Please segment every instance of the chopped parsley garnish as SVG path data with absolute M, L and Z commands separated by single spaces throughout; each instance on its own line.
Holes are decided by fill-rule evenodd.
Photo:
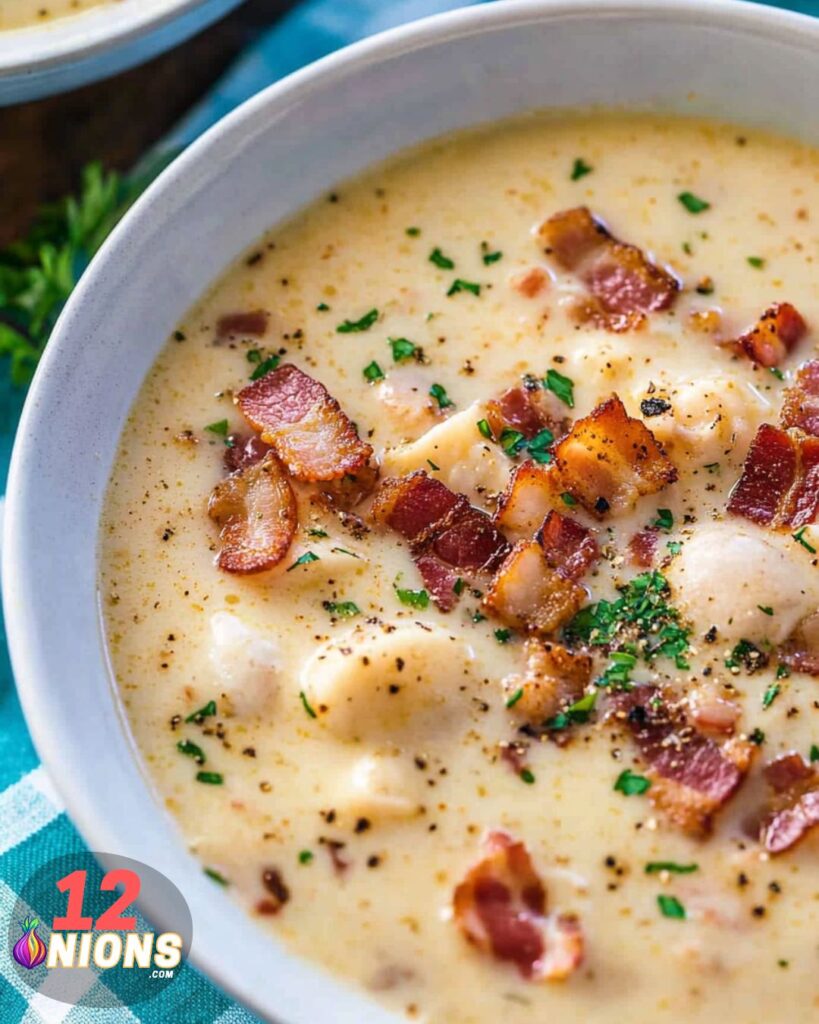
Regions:
M 502 432 L 499 441 L 506 454 L 512 457 L 516 456 L 526 445 L 526 436 L 519 431 L 509 428 L 505 428 Z
M 325 302 L 321 302 L 316 306 L 316 310 L 322 312 L 326 312 L 330 310 L 330 306 Z
M 645 864 L 645 873 L 650 874 L 665 872 L 680 874 L 689 874 L 695 872 L 699 869 L 699 865 L 695 863 L 682 865 L 672 861 L 656 861 Z
M 536 779 L 535 776 L 531 770 L 527 768 L 525 768 L 520 771 L 520 777 L 523 782 L 530 785 L 535 783 Z
M 277 368 L 280 362 L 280 357 L 274 354 L 265 359 L 257 365 L 250 377 L 251 382 L 259 379 Z
M 571 493 L 567 492 L 563 492 L 560 496 L 565 505 L 571 507 L 577 505 L 577 500 Z
M 610 656 L 610 663 L 596 683 L 597 687 L 612 688 L 618 690 L 632 690 L 631 673 L 637 662 L 636 654 L 626 651 L 613 651 Z
M 363 332 L 369 330 L 374 324 L 378 320 L 379 312 L 377 308 L 373 308 L 363 315 L 360 319 L 353 321 L 346 319 L 336 327 L 337 333 L 350 333 Z
M 520 701 L 524 694 L 523 688 L 519 688 L 508 698 L 505 704 L 506 708 L 511 708 Z
M 452 284 L 447 292 L 447 297 L 452 296 L 461 292 L 468 292 L 479 297 L 481 290 L 481 285 L 478 283 L 467 281 L 463 279 L 457 278 Z
M 361 557 L 353 552 L 347 549 L 340 547 L 331 547 L 331 552 L 335 553 L 339 553 L 358 559 Z
M 441 269 L 450 270 L 455 267 L 454 261 L 445 255 L 437 246 L 430 254 L 428 258 L 434 265 Z
M 412 226 L 405 229 L 405 234 L 409 237 L 419 237 L 421 234 L 421 228 L 414 226 Z
M 756 726 L 748 736 L 749 741 L 757 746 L 761 746 L 765 741 L 765 733 L 759 728 Z
M 226 887 L 231 883 L 219 872 L 215 869 L 206 867 L 202 870 L 206 876 L 221 886 Z
M 253 364 L 257 364 L 262 361 L 262 354 L 261 350 L 257 348 L 247 350 L 246 357 L 247 361 Z
M 574 397 L 573 393 L 574 381 L 553 369 L 549 369 L 543 381 L 545 387 L 553 393 L 570 408 L 574 408 Z
M 796 541 L 812 554 L 816 554 L 816 548 L 811 545 L 804 537 L 807 527 L 804 526 L 791 536 Z
M 428 464 L 433 471 L 440 471 L 440 466 L 435 463 L 430 459 L 426 459 Z
M 780 381 L 785 381 L 785 376 L 782 370 L 777 367 L 769 367 L 769 372 Z
M 721 465 L 717 462 L 706 464 L 705 463 L 704 467 L 711 475 L 719 471 Z
M 222 785 L 224 780 L 221 773 L 209 771 L 201 771 L 196 774 L 196 781 L 209 785 Z
M 788 678 L 791 674 L 790 669 L 785 663 L 781 663 L 777 666 L 776 675 L 776 679 Z
M 385 375 L 383 371 L 377 362 L 373 359 L 363 370 L 363 375 L 368 382 L 375 382 L 384 379 Z
M 750 675 L 767 665 L 769 660 L 768 655 L 754 644 L 746 639 L 741 639 L 734 647 L 730 653 L 729 657 L 725 659 L 725 666 L 730 669 L 737 669 L 744 668 Z
M 552 459 L 552 454 L 550 448 L 554 441 L 554 435 L 548 428 L 544 428 L 526 443 L 525 447 L 530 456 L 536 463 L 543 464 L 550 462 Z
M 592 166 L 585 162 L 583 158 L 579 157 L 574 160 L 570 177 L 572 181 L 576 181 L 591 173 L 594 170 Z
M 809 757 L 810 762 L 815 762 L 819 761 L 819 745 L 813 743 L 810 748 Z
M 666 546 L 672 556 L 676 556 L 681 552 L 682 548 L 682 542 L 676 541 L 669 541 Z
M 477 624 L 486 620 L 486 616 L 482 613 L 480 611 L 476 611 L 472 616 L 472 621 Z
M 204 706 L 186 717 L 185 722 L 189 723 L 193 722 L 198 723 L 207 717 L 215 716 L 217 713 L 216 701 L 212 700 L 207 702 Z
M 502 251 L 487 252 L 483 252 L 482 257 L 483 264 L 488 266 L 497 262 L 501 259 L 503 255 Z
M 762 705 L 764 709 L 768 709 L 781 692 L 781 686 L 777 683 L 769 685 L 765 692 L 762 699 Z
M 690 192 L 686 191 L 678 194 L 678 200 L 690 214 L 699 214 L 709 209 L 711 204 L 707 201 Z
M 752 267 L 756 269 L 760 269 L 764 268 L 765 264 L 765 259 L 757 256 L 748 256 L 747 259 L 747 263 Z
M 429 395 L 436 400 L 440 409 L 444 409 L 450 407 L 454 407 L 455 403 L 450 399 L 444 387 L 437 383 L 433 383 L 429 390 Z
M 758 609 L 764 613 L 765 615 L 772 616 L 774 615 L 774 609 L 770 606 L 757 605 Z
M 674 520 L 671 510 L 662 508 L 657 510 L 658 514 L 657 518 L 652 525 L 661 530 L 668 532 L 673 528 Z
M 311 705 L 304 691 L 303 690 L 299 692 L 299 698 L 308 717 L 315 719 L 317 718 L 317 714 Z
M 659 894 L 657 897 L 657 902 L 660 910 L 663 916 L 674 919 L 685 919 L 687 915 L 684 907 L 676 897 L 666 894 Z
M 428 592 L 424 589 L 417 590 L 407 589 L 403 589 L 395 586 L 395 591 L 401 603 L 410 607 L 417 609 L 426 609 L 429 605 L 430 598 Z
M 303 850 L 299 852 L 298 858 L 299 864 L 303 865 L 307 865 L 311 863 L 314 858 L 314 854 L 309 850 Z
M 546 728 L 553 731 L 557 731 L 567 728 L 573 724 L 585 724 L 596 705 L 597 693 L 593 691 L 588 693 L 546 722 Z
M 176 745 L 178 751 L 184 755 L 194 758 L 199 764 L 203 764 L 206 760 L 204 752 L 198 745 L 188 740 L 181 740 Z
M 324 601 L 321 606 L 330 614 L 347 618 L 356 616 L 362 613 L 360 609 L 353 601 L 340 602 Z
M 460 596 L 465 588 L 466 585 L 464 580 L 459 577 L 453 585 L 453 591 L 456 595 Z
M 387 340 L 392 350 L 392 355 L 395 362 L 400 362 L 415 357 L 418 351 L 418 347 L 412 342 L 405 338 L 388 338 Z
M 229 428 L 229 424 L 227 419 L 223 419 L 223 420 L 212 423 L 205 427 L 206 430 L 223 438 L 227 436 Z
M 633 773 L 630 769 L 625 769 L 618 777 L 613 787 L 615 791 L 620 792 L 627 796 L 638 795 L 644 794 L 651 786 L 651 781 L 646 777 Z
M 319 556 L 309 551 L 299 557 L 287 570 L 288 572 L 293 570 L 299 566 L 315 562 L 319 560 Z
M 491 440 L 493 439 L 493 435 L 491 427 L 488 421 L 485 418 L 478 421 L 476 425 L 481 435 L 485 438 Z
M 326 538 L 330 535 L 324 530 L 319 528 L 311 528 L 306 531 L 310 537 L 317 538 Z
M 512 636 L 511 630 L 504 628 L 499 628 L 494 631 L 494 637 L 499 644 L 504 644 L 508 643 Z

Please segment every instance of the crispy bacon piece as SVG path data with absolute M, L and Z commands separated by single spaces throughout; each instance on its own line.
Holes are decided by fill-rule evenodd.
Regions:
M 536 535 L 536 539 L 543 549 L 548 564 L 564 578 L 577 581 L 598 560 L 600 553 L 597 542 L 591 530 L 576 521 L 555 511 L 551 511 Z
M 496 398 L 490 399 L 487 403 L 487 419 L 495 437 L 499 438 L 505 429 L 517 430 L 529 440 L 545 429 L 550 430 L 555 437 L 562 436 L 568 427 L 568 421 L 557 407 L 557 399 L 538 385 L 529 387 L 525 384 L 506 390 Z
M 222 546 L 216 564 L 224 571 L 241 575 L 256 574 L 273 568 L 286 556 L 297 527 L 297 504 L 291 485 L 281 465 L 273 454 L 267 454 L 262 460 L 233 473 L 218 484 L 211 495 L 208 509 L 209 515 L 219 526 Z
M 703 684 L 688 692 L 688 703 L 693 724 L 707 733 L 725 736 L 733 735 L 737 723 L 741 715 L 741 707 L 736 703 L 721 697 L 715 687 Z
M 819 612 L 815 612 L 800 623 L 792 636 L 783 644 L 778 653 L 779 660 L 787 665 L 793 670 L 819 677 Z
M 781 424 L 787 428 L 798 428 L 810 435 L 819 436 L 819 360 L 813 360 L 804 364 L 797 372 L 794 384 L 785 391 L 781 415 Z
M 273 450 L 270 445 L 266 444 L 259 436 L 254 434 L 249 436 L 245 435 L 231 435 L 229 439 L 230 445 L 224 449 L 223 463 L 226 470 L 230 473 L 250 467 L 263 459 L 265 455 Z
M 372 455 L 372 447 L 360 440 L 353 424 L 323 385 L 291 364 L 284 364 L 244 388 L 237 396 L 240 409 L 250 424 L 260 432 L 263 441 L 271 445 L 295 479 L 309 482 L 334 480 L 364 469 Z
M 682 707 L 669 705 L 659 688 L 649 685 L 636 687 L 633 691 L 612 694 L 611 702 L 619 717 L 624 719 L 646 764 L 645 773 L 652 783 L 648 793 L 654 804 L 677 826 L 694 835 L 703 836 L 710 832 L 714 816 L 741 785 L 757 748 L 749 741 L 733 739 L 721 745 L 696 730 L 688 721 Z
M 539 238 L 546 250 L 561 268 L 577 275 L 594 298 L 597 310 L 590 308 L 587 312 L 602 325 L 621 330 L 639 325 L 646 313 L 668 309 L 673 305 L 680 288 L 679 282 L 669 273 L 648 260 L 638 247 L 618 241 L 586 207 L 577 207 L 554 215 L 542 224 L 539 230 Z
M 419 470 L 407 476 L 383 481 L 376 495 L 371 511 L 375 520 L 389 526 L 408 540 L 413 555 L 431 594 L 443 611 L 454 606 L 454 584 L 460 574 L 473 577 L 492 573 L 504 559 L 509 549 L 508 543 L 486 513 L 472 506 L 465 496 L 451 491 L 442 483 Z
M 255 311 L 239 312 L 222 316 L 217 323 L 216 333 L 218 340 L 225 340 L 235 337 L 262 336 L 266 332 L 268 320 L 268 314 L 260 309 Z
M 771 808 L 760 828 L 760 841 L 769 853 L 778 854 L 788 850 L 805 837 L 814 826 L 819 825 L 819 773 L 798 754 L 792 752 L 780 756 L 765 766 L 764 774 L 774 794 Z
M 805 436 L 794 430 L 784 430 L 764 423 L 758 430 L 747 455 L 741 477 L 731 493 L 727 507 L 729 512 L 746 518 L 758 524 L 780 528 L 797 528 L 815 521 L 819 512 L 819 438 Z
M 633 564 L 642 568 L 649 568 L 654 564 L 659 538 L 658 532 L 649 528 L 636 533 L 631 539 L 628 544 L 630 559 Z
M 575 422 L 570 432 L 555 448 L 555 461 L 565 490 L 569 492 L 590 512 L 601 518 L 610 510 L 616 513 L 631 508 L 640 496 L 657 492 L 677 480 L 677 470 L 651 432 L 642 420 L 630 417 L 618 396 L 614 394 L 585 417 Z
M 453 902 L 455 922 L 468 941 L 484 952 L 490 953 L 500 960 L 513 963 L 524 978 L 531 980 L 564 980 L 581 965 L 584 955 L 584 940 L 579 922 L 575 916 L 547 914 L 547 893 L 525 846 L 500 829 L 488 832 L 482 841 L 483 857 L 467 873 L 465 879 L 456 887 Z
M 523 719 L 532 726 L 540 726 L 570 705 L 580 699 L 591 678 L 592 658 L 585 653 L 573 652 L 557 643 L 548 643 L 532 638 L 527 640 L 524 647 L 525 667 L 523 673 L 509 675 L 503 679 L 503 688 L 508 699 L 520 693 L 510 709 L 514 715 Z
M 483 599 L 483 606 L 495 614 L 510 626 L 545 634 L 551 633 L 574 616 L 588 598 L 584 588 L 552 568 L 541 544 L 536 541 L 519 541 L 513 548 L 493 579 Z
M 769 368 L 778 366 L 804 335 L 807 329 L 804 319 L 789 302 L 772 304 L 762 315 L 755 326 L 736 340 L 735 346 L 758 364 Z
M 528 461 L 516 467 L 512 473 L 506 488 L 500 497 L 494 517 L 494 522 L 512 540 L 531 539 L 551 510 L 560 506 L 565 507 L 560 498 L 561 493 L 564 489 L 558 471 L 554 465 L 543 465 Z

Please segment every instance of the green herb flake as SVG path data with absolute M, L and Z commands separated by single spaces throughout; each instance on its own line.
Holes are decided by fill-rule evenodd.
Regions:
M 354 617 L 361 614 L 361 611 L 355 602 L 349 601 L 344 602 L 324 601 L 322 604 L 323 608 L 330 614 L 345 618 Z
M 228 436 L 229 424 L 227 419 L 223 419 L 223 420 L 212 423 L 206 426 L 205 430 L 224 438 Z
M 819 761 L 819 745 L 813 743 L 810 748 L 809 755 L 809 759 L 811 763 Z
M 201 747 L 189 740 L 183 740 L 176 743 L 177 750 L 183 755 L 194 758 L 199 764 L 203 764 L 206 759 L 204 752 Z
M 247 361 L 253 364 L 257 364 L 262 361 L 262 354 L 261 350 L 257 348 L 247 350 L 246 357 Z
M 308 564 L 319 560 L 319 556 L 309 551 L 299 557 L 294 563 L 290 565 L 286 571 L 290 572 L 299 566 Z
M 565 505 L 572 507 L 577 505 L 577 500 L 571 493 L 567 492 L 563 492 L 560 496 Z
M 336 331 L 341 334 L 363 332 L 369 330 L 375 323 L 378 320 L 379 312 L 377 308 L 372 308 L 359 319 L 355 321 L 347 319 L 337 326 Z
M 502 645 L 508 643 L 512 636 L 511 630 L 504 628 L 499 628 L 494 631 L 494 636 L 497 642 Z
M 666 546 L 672 556 L 676 556 L 681 552 L 682 548 L 682 542 L 676 541 L 669 541 Z
M 429 390 L 429 395 L 436 400 L 440 409 L 442 410 L 449 407 L 454 407 L 455 403 L 450 399 L 444 387 L 437 383 L 433 383 Z
M 663 916 L 674 919 L 683 920 L 687 917 L 684 907 L 676 897 L 666 894 L 659 894 L 656 901 Z
M 674 519 L 671 510 L 663 508 L 657 510 L 658 514 L 653 523 L 653 526 L 666 532 L 670 531 L 673 527 L 674 523 Z
M 765 733 L 760 728 L 756 727 L 752 731 L 748 736 L 749 741 L 757 746 L 761 746 L 765 741 Z
M 299 864 L 303 865 L 307 865 L 311 863 L 314 858 L 314 854 L 309 850 L 301 850 L 298 855 L 298 860 Z
M 313 538 L 326 538 L 330 535 L 324 530 L 319 528 L 310 528 L 306 531 L 308 535 Z
M 757 256 L 748 256 L 747 259 L 747 263 L 752 267 L 756 269 L 763 269 L 765 265 L 765 259 Z
M 385 375 L 382 369 L 377 362 L 374 360 L 364 367 L 362 372 L 365 379 L 371 383 L 384 379 Z
M 581 157 L 578 157 L 574 160 L 570 176 L 571 181 L 577 181 L 592 172 L 594 168 Z
M 789 677 L 791 673 L 790 668 L 785 663 L 781 663 L 777 666 L 776 675 L 777 680 Z
M 435 473 L 439 472 L 441 468 L 437 462 L 433 462 L 432 459 L 427 459 L 427 464 L 434 474 Z
M 543 428 L 525 444 L 525 448 L 531 458 L 538 464 L 545 464 L 552 461 L 552 453 L 550 449 L 554 441 L 554 434 L 547 428 Z
M 485 438 L 489 440 L 494 440 L 491 427 L 488 421 L 485 418 L 478 421 L 476 425 L 480 434 Z
M 781 688 L 778 684 L 774 683 L 767 688 L 762 699 L 762 705 L 764 709 L 768 709 L 781 692 Z
M 618 777 L 614 785 L 614 790 L 627 796 L 640 795 L 644 794 L 651 786 L 651 781 L 646 777 L 633 773 L 630 769 L 625 769 Z
M 455 265 L 454 261 L 445 255 L 443 253 L 440 248 L 436 247 L 430 254 L 428 258 L 435 266 L 441 269 L 448 270 L 454 269 Z
M 705 464 L 704 468 L 712 475 L 720 471 L 720 465 L 717 461 L 713 463 Z
M 524 694 L 523 688 L 519 688 L 509 697 L 505 703 L 506 708 L 512 708 L 520 701 Z
M 401 362 L 415 357 L 419 350 L 415 344 L 406 338 L 387 338 L 388 343 L 391 347 L 394 362 Z
M 553 369 L 549 369 L 543 382 L 545 387 L 553 393 L 570 408 L 574 408 L 574 396 L 573 392 L 574 384 L 573 380 L 561 374 L 557 371 Z
M 689 213 L 696 215 L 701 213 L 710 209 L 711 204 L 707 201 L 688 191 L 685 191 L 678 194 L 677 199 Z
M 221 773 L 209 771 L 199 771 L 195 777 L 198 782 L 209 785 L 222 785 L 224 781 L 223 775 Z
M 463 592 L 466 585 L 464 580 L 459 577 L 453 585 L 453 591 L 456 595 L 460 596 Z
M 257 365 L 250 377 L 250 381 L 258 380 L 277 368 L 280 362 L 280 357 L 274 354 L 265 359 Z
M 595 684 L 599 687 L 617 690 L 632 690 L 631 673 L 637 664 L 637 655 L 627 651 L 613 651 L 610 656 L 610 663 Z
M 769 372 L 780 381 L 785 381 L 785 376 L 782 370 L 777 367 L 769 367 Z
M 424 589 L 416 590 L 400 588 L 396 586 L 394 588 L 400 602 L 405 605 L 417 609 L 426 609 L 429 605 L 430 600 L 428 592 Z
M 330 311 L 330 307 L 326 302 L 321 302 L 316 306 L 316 310 L 320 312 L 326 312 Z
M 409 237 L 416 238 L 421 235 L 421 229 L 416 226 L 412 226 L 405 229 L 405 234 Z
M 203 871 L 206 876 L 221 886 L 226 887 L 231 883 L 217 870 L 206 866 Z
M 187 716 L 185 720 L 186 723 L 199 723 L 206 718 L 217 715 L 217 707 L 215 701 L 212 700 L 207 702 L 204 706 Z
M 500 435 L 499 442 L 505 453 L 511 457 L 515 457 L 527 445 L 525 435 L 519 431 L 509 428 L 505 428 Z
M 318 718 L 317 714 L 311 705 L 304 691 L 303 690 L 299 692 L 299 698 L 302 704 L 304 710 L 308 716 L 313 719 Z
M 675 874 L 689 874 L 699 870 L 699 865 L 695 863 L 687 864 L 681 864 L 671 861 L 656 861 L 645 864 L 645 874 L 652 874 L 664 872 Z
M 336 553 L 340 553 L 360 560 L 360 556 L 354 552 L 344 548 L 340 547 L 332 547 L 330 552 Z
M 808 551 L 814 555 L 816 552 L 816 548 L 811 545 L 804 537 L 807 527 L 804 526 L 791 536 L 795 540 Z
M 523 782 L 529 785 L 534 784 L 536 780 L 535 776 L 531 770 L 527 768 L 523 768 L 520 773 L 520 777 Z
M 481 291 L 481 284 L 468 281 L 463 279 L 457 278 L 452 284 L 446 294 L 450 297 L 461 292 L 469 292 L 475 296 L 479 296 Z
M 768 616 L 774 616 L 774 609 L 770 606 L 757 605 L 758 609 L 764 614 Z
M 485 265 L 489 266 L 499 261 L 503 256 L 502 251 L 494 251 L 492 252 L 484 252 L 482 255 L 482 260 Z

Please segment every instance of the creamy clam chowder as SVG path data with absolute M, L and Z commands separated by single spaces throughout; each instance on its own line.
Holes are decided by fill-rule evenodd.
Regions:
M 118 0 L 0 0 L 0 30 L 26 27 L 47 22 L 70 15 L 76 14 L 96 6 L 118 2 Z
M 819 573 L 819 414 L 818 153 L 796 142 L 696 120 L 600 115 L 532 118 L 425 146 L 329 194 L 258 243 L 180 323 L 144 384 L 124 433 L 102 523 L 100 591 L 110 655 L 133 732 L 154 785 L 209 877 L 284 943 L 408 1018 L 440 1024 L 507 1022 L 812 1022 L 819 1011 Z

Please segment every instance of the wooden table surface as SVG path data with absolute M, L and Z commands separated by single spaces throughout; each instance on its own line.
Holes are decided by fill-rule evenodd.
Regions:
M 210 86 L 249 42 L 295 4 L 295 0 L 248 0 L 241 7 L 193 39 L 148 63 L 121 75 L 60 96 L 0 110 L 0 247 L 24 231 L 40 203 L 61 197 L 75 188 L 82 168 L 88 161 L 99 160 L 109 167 L 127 171 L 141 154 L 165 133 Z

